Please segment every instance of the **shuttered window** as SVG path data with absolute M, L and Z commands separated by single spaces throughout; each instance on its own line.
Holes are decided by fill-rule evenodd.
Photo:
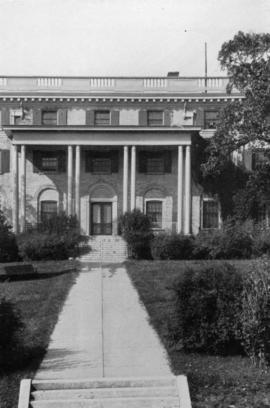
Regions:
M 95 126 L 105 126 L 110 125 L 110 113 L 109 109 L 108 111 L 103 110 L 105 111 L 95 111 L 95 116 L 94 118 Z
M 219 227 L 219 206 L 217 200 L 211 200 L 206 199 L 208 200 L 203 200 L 202 207 L 202 228 L 205 229 L 215 229 Z
M 40 204 L 40 220 L 42 223 L 47 221 L 52 218 L 54 218 L 57 214 L 57 201 L 41 201 Z
M 96 174 L 105 174 L 118 173 L 119 161 L 119 154 L 118 150 L 107 151 L 109 152 L 93 151 L 85 151 L 85 171 Z
M 204 114 L 204 127 L 207 129 L 216 129 L 219 122 L 219 112 L 217 111 L 205 111 Z
M 141 173 L 154 174 L 158 174 L 171 173 L 171 153 L 170 151 L 158 152 L 154 152 L 142 151 L 140 152 L 139 153 L 139 172 Z
M 164 112 L 162 111 L 154 110 L 151 110 L 147 111 L 147 125 L 150 126 L 154 126 L 152 127 L 158 126 L 162 126 L 164 122 L 163 118 L 164 116 Z
M 42 124 L 45 125 L 52 126 L 56 126 L 57 124 L 57 112 L 56 110 L 54 111 L 42 111 Z
M 269 150 L 259 150 L 252 153 L 252 170 L 259 170 L 263 168 L 266 164 L 270 165 L 270 154 Z
M 152 227 L 155 228 L 162 228 L 162 201 L 152 200 L 146 202 L 146 214 L 149 218 L 151 222 Z
M 0 174 L 10 173 L 10 151 L 6 149 L 2 150 L 0 150 Z
M 64 151 L 41 151 L 43 150 L 37 151 L 38 150 L 34 151 L 33 152 L 33 160 L 34 172 L 65 172 L 66 170 L 66 152 Z

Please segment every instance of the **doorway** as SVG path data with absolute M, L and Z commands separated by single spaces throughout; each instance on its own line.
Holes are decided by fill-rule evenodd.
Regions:
M 112 203 L 110 202 L 94 202 L 96 203 L 91 203 L 91 235 L 112 235 Z

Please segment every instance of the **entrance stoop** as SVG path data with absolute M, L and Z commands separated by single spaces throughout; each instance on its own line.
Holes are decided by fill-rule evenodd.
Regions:
M 127 258 L 127 244 L 121 236 L 112 236 L 114 235 L 106 236 L 98 235 L 89 237 L 88 245 L 91 249 L 90 252 L 80 257 L 80 262 L 87 262 L 110 263 L 119 263 L 124 262 Z
M 21 381 L 19 401 L 18 408 L 191 408 L 191 404 L 187 380 L 183 374 L 179 376 L 164 377 L 122 378 L 109 378 L 78 380 L 32 380 L 25 379 Z

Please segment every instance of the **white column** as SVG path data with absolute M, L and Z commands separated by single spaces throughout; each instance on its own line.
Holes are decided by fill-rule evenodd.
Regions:
M 73 148 L 70 144 L 68 147 L 68 170 L 67 197 L 67 214 L 70 215 L 72 214 L 72 193 L 73 165 Z
M 18 233 L 18 202 L 19 204 L 18 196 L 18 147 L 17 145 L 13 145 L 12 150 L 12 174 L 13 190 L 12 217 L 13 229 L 14 233 Z
M 186 146 L 185 165 L 185 206 L 184 221 L 185 219 L 184 232 L 186 234 L 190 234 L 191 212 L 191 163 L 190 150 L 190 146 Z
M 79 223 L 80 225 L 80 147 L 78 144 L 76 147 L 75 166 L 75 213 L 77 217 Z
M 21 145 L 21 159 L 20 178 L 20 182 L 21 208 L 20 225 L 21 231 L 25 231 L 26 215 L 26 149 L 25 145 Z
M 136 201 L 136 190 L 135 186 L 136 182 L 136 147 L 134 146 L 132 146 L 131 151 L 131 211 L 135 209 Z
M 182 226 L 183 210 L 183 146 L 178 146 L 178 162 L 177 183 L 177 233 L 181 233 L 183 230 Z
M 123 213 L 127 212 L 128 210 L 128 146 L 124 146 L 123 168 Z

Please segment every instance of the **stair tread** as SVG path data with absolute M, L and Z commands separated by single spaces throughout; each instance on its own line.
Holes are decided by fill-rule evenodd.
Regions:
M 125 387 L 117 388 L 119 387 L 107 388 L 83 388 L 48 390 L 38 390 L 32 391 L 31 396 L 32 400 L 38 400 L 54 398 L 61 399 L 63 392 L 67 396 L 75 398 L 79 398 L 83 399 L 88 398 L 94 399 L 105 398 L 125 398 L 129 397 L 133 398 L 137 396 L 140 397 L 166 397 L 177 396 L 177 390 L 176 386 L 169 386 L 167 387 Z

